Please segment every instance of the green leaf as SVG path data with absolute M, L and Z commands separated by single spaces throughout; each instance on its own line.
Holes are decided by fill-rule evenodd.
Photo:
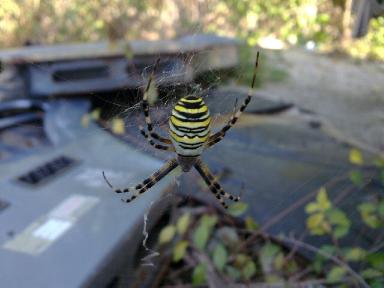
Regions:
M 313 265 L 315 272 L 320 273 L 323 271 L 323 265 L 326 261 L 328 258 L 319 253 L 317 253 Z M 336 247 L 332 246 L 333 245 L 324 245 L 320 247 L 320 251 L 327 254 L 331 255 L 336 251 Z
M 347 217 L 345 213 L 341 210 L 337 208 L 330 209 L 327 213 L 331 224 L 345 225 L 348 226 L 350 225 L 350 221 Z
M 244 254 L 243 254 L 240 253 L 236 255 L 235 262 L 235 266 L 239 268 L 239 267 L 243 267 L 248 260 L 248 256 Z
M 305 207 L 305 211 L 309 214 L 316 212 L 320 210 L 318 203 L 314 202 L 312 202 L 308 203 Z
M 206 281 L 206 271 L 204 265 L 200 264 L 194 268 L 192 275 L 192 283 L 195 285 L 200 285 L 205 283 Z
M 216 232 L 217 237 L 227 246 L 232 247 L 237 246 L 239 241 L 239 237 L 235 228 L 225 226 L 218 229 Z
M 384 252 L 374 252 L 376 253 L 369 254 L 367 257 L 367 261 L 371 264 L 373 268 L 378 269 L 384 271 Z
M 377 205 L 373 203 L 367 202 L 360 205 L 359 205 L 358 209 L 360 213 L 361 217 L 365 224 L 374 229 L 380 227 L 381 223 L 380 219 L 379 218 L 376 214 Z
M 245 225 L 246 229 L 250 231 L 254 231 L 258 230 L 259 226 L 258 225 L 251 217 L 247 217 L 245 220 Z
M 208 227 L 212 227 L 216 224 L 218 219 L 217 220 L 217 216 L 205 215 L 203 215 L 201 219 L 201 224 Z
M 371 213 L 375 212 L 376 208 L 375 204 L 374 203 L 366 202 L 364 203 L 363 203 L 358 206 L 358 210 L 363 213 Z
M 327 193 L 324 187 L 321 187 L 319 191 L 316 198 L 318 205 L 319 209 L 323 211 L 324 211 L 330 208 L 331 206 L 331 202 L 329 201 Z
M 342 210 L 335 208 L 331 209 L 327 213 L 329 220 L 330 223 L 335 226 L 333 229 L 333 234 L 336 238 L 340 238 L 346 235 L 349 231 L 350 225 L 351 225 L 350 221 Z
M 281 252 L 281 248 L 275 244 L 267 243 L 260 249 L 259 259 L 262 269 L 265 274 L 267 274 L 271 273 L 274 269 L 274 260 L 277 255 Z
M 184 256 L 187 248 L 189 244 L 188 241 L 183 240 L 183 241 L 178 242 L 175 246 L 173 250 L 173 261 L 176 262 L 180 261 Z
M 325 234 L 326 231 L 323 229 L 321 224 L 325 221 L 324 220 L 325 215 L 322 213 L 317 213 L 310 215 L 307 219 L 306 224 L 311 234 L 317 235 L 321 235 Z
M 225 265 L 227 260 L 228 254 L 224 246 L 220 243 L 218 244 L 217 244 L 213 252 L 213 262 L 216 267 L 219 271 L 222 271 Z
M 374 164 L 379 168 L 384 168 L 384 158 L 378 158 L 374 160 Z
M 265 276 L 265 281 L 270 284 L 276 283 L 281 282 L 279 283 L 283 282 L 283 280 L 279 275 L 272 273 L 269 274 Z
M 313 262 L 312 264 L 313 270 L 317 273 L 319 273 L 323 271 L 323 267 L 324 261 L 322 258 L 317 257 Z
M 349 159 L 350 163 L 357 165 L 362 165 L 364 163 L 363 156 L 360 150 L 354 148 L 350 150 L 349 155 Z
M 349 230 L 349 227 L 351 226 L 344 226 L 340 225 L 334 228 L 333 229 L 333 236 L 337 239 L 341 238 L 348 234 Z
M 380 201 L 377 208 L 378 213 L 383 219 L 384 217 L 384 199 Z
M 372 278 L 380 277 L 384 276 L 383 272 L 381 272 L 378 270 L 370 268 L 366 269 L 362 271 L 362 276 L 367 279 Z
M 159 244 L 164 244 L 170 242 L 173 238 L 175 234 L 176 229 L 174 225 L 168 225 L 162 229 L 159 236 Z
M 229 214 L 235 217 L 242 216 L 240 215 L 244 214 L 248 207 L 248 204 L 247 204 L 243 202 L 237 202 L 229 206 L 228 210 L 227 210 Z
M 183 235 L 186 231 L 188 228 L 190 221 L 190 213 L 185 213 L 179 218 L 176 224 L 177 232 L 181 235 Z
M 227 273 L 231 279 L 236 281 L 237 280 L 240 278 L 241 274 L 239 270 L 231 266 L 226 266 L 226 268 L 225 269 Z
M 359 247 L 352 247 L 354 248 L 350 248 L 345 251 L 344 256 L 345 260 L 350 261 L 359 261 L 364 259 L 366 255 L 366 251 L 363 249 Z
M 341 280 L 346 274 L 347 272 L 345 268 L 340 266 L 336 266 L 332 268 L 329 273 L 328 273 L 326 278 L 329 283 L 337 282 Z
M 193 236 L 193 241 L 195 245 L 198 249 L 203 250 L 205 247 L 208 240 L 213 227 L 217 222 L 217 216 L 205 215 L 203 215 L 200 220 L 198 226 L 195 230 Z
M 289 274 L 293 274 L 299 271 L 299 269 L 300 269 L 298 265 L 295 261 L 296 260 L 288 260 L 284 266 L 285 269 L 284 272 Z
M 379 175 L 380 180 L 382 183 L 383 185 L 384 183 L 384 169 L 380 171 L 380 177 Z
M 249 261 L 248 261 L 242 270 L 242 274 L 245 279 L 248 280 L 252 278 L 252 276 L 254 276 L 256 272 L 256 267 L 255 263 L 251 260 Z
M 382 277 L 378 279 L 374 279 L 369 283 L 371 288 L 383 288 L 384 286 L 384 280 Z
M 273 257 L 278 254 L 281 250 L 281 248 L 275 244 L 267 243 L 261 248 L 260 253 L 260 257 Z
M 376 215 L 363 215 L 363 221 L 370 227 L 374 229 L 379 228 L 380 226 L 380 221 Z
M 278 271 L 282 269 L 285 261 L 284 254 L 280 252 L 275 258 L 274 261 L 274 266 L 277 271 L 278 269 Z
M 210 229 L 208 226 L 200 224 L 196 229 L 194 232 L 193 237 L 193 241 L 195 245 L 198 249 L 202 250 L 204 249 L 209 237 Z
M 335 246 L 329 245 L 323 245 L 320 247 L 320 251 L 327 254 L 331 255 L 337 250 Z M 321 257 L 324 257 L 320 254 L 317 254 Z
M 361 172 L 356 170 L 352 170 L 354 171 L 351 171 L 349 176 L 352 183 L 357 186 L 362 186 L 364 183 L 364 178 Z

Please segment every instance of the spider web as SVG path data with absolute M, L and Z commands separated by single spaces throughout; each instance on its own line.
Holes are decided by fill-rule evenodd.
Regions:
M 151 87 L 149 92 L 150 112 L 155 131 L 164 137 L 168 137 L 167 129 L 170 110 L 181 97 L 189 95 L 197 95 L 203 97 L 211 111 L 213 132 L 221 128 L 225 119 L 229 119 L 235 105 L 239 106 L 247 94 L 243 93 L 240 97 L 238 92 L 224 93 L 214 97 L 214 104 L 210 99 L 212 94 L 224 85 L 231 85 L 249 77 L 252 72 L 241 65 L 235 70 L 236 74 L 216 70 L 212 67 L 199 77 L 189 83 L 179 80 L 165 86 L 169 76 L 169 72 L 159 74 Z M 130 144 L 131 149 L 160 158 L 164 160 L 174 156 L 157 150 L 148 144 L 139 132 L 138 123 L 146 127 L 140 101 L 141 95 L 145 88 L 147 79 L 153 68 L 154 64 L 148 65 L 141 71 L 133 71 L 143 80 L 142 85 L 134 89 L 124 89 L 104 94 L 89 92 L 85 96 L 91 99 L 92 106 L 88 116 L 91 120 L 98 123 L 99 128 Z M 143 265 L 151 267 L 155 265 L 153 261 L 159 253 L 148 247 L 146 240 L 150 236 L 146 226 L 149 211 L 152 206 L 152 202 L 143 216 L 144 229 L 143 234 L 143 247 L 148 254 L 143 257 Z M 183 65 L 187 67 L 193 66 L 197 71 L 205 63 L 194 62 L 194 58 L 199 57 L 203 58 L 209 51 L 198 51 L 189 57 L 184 57 L 181 53 L 175 56 L 185 59 Z M 126 178 L 124 183 L 116 182 L 116 186 L 126 187 L 136 185 L 131 174 Z M 237 179 L 231 182 L 238 186 L 239 190 L 248 190 L 246 180 Z M 107 176 L 112 182 L 120 178 L 116 171 L 106 171 Z M 284 205 L 285 199 L 275 199 L 276 208 Z M 325 158 L 321 164 L 326 165 L 333 163 L 333 158 Z M 173 174 L 167 177 L 174 177 L 180 190 L 180 177 Z M 308 182 L 320 179 L 322 175 L 314 175 Z M 45 69 L 41 65 L 34 63 L 29 63 L 39 69 Z M 102 171 L 96 169 L 95 173 L 102 179 Z M 199 34 L 201 27 L 196 26 L 194 34 Z M 165 61 L 168 57 L 160 57 L 160 61 Z M 216 175 L 224 172 L 212 170 Z M 266 153 L 261 147 L 257 152 Z M 174 75 L 183 79 L 186 75 Z M 37 128 L 43 130 L 43 126 L 34 126 Z M 121 156 L 121 161 L 128 161 Z M 105 190 L 110 189 L 105 183 Z M 301 190 L 300 185 L 294 189 Z M 248 62 L 254 62 L 251 57 Z M 291 195 L 297 191 L 291 190 Z M 92 113 L 97 114 L 94 118 Z M 245 184 L 245 189 L 241 187 Z
M 91 106 L 88 114 L 84 116 L 88 123 L 78 123 L 83 126 L 89 126 L 94 120 L 100 129 L 112 134 L 117 138 L 122 139 L 130 144 L 131 149 L 163 159 L 174 157 L 174 154 L 166 154 L 156 150 L 146 142 L 140 133 L 138 127 L 139 123 L 146 128 L 140 101 L 149 75 L 153 69 L 154 63 L 146 66 L 141 72 L 134 68 L 132 72 L 142 79 L 142 84 L 136 89 L 127 89 L 106 93 L 89 92 L 82 95 L 83 98 L 90 98 Z M 155 131 L 164 137 L 168 137 L 167 131 L 169 112 L 177 101 L 182 97 L 189 95 L 198 95 L 207 100 L 211 91 L 223 84 L 222 77 L 226 77 L 225 72 L 209 68 L 200 77 L 210 78 L 203 83 L 197 78 L 188 83 L 178 80 L 166 85 L 169 76 L 181 79 L 186 78 L 187 69 L 182 69 L 184 75 L 177 75 L 173 70 L 160 73 L 151 86 L 149 94 L 150 112 Z M 205 64 L 194 61 L 197 56 L 203 58 L 208 56 L 209 51 L 198 51 L 187 57 L 181 52 L 174 57 L 184 59 L 184 68 L 193 66 L 197 71 Z M 143 265 L 153 266 L 152 259 L 158 255 L 156 251 L 149 250 L 145 242 L 148 236 L 148 231 L 145 231 L 147 219 L 152 203 L 143 217 L 144 228 L 143 232 L 144 238 L 143 247 L 149 254 L 143 258 Z M 222 115 L 227 114 L 233 110 L 234 100 L 230 106 L 226 100 L 215 103 L 215 113 L 212 117 L 212 125 L 216 126 L 217 119 Z M 106 191 L 110 188 L 102 180 L 102 169 L 97 168 L 92 171 L 87 171 L 93 175 L 85 175 L 94 179 L 95 187 L 103 187 Z M 124 187 L 135 185 L 137 180 L 133 180 L 132 173 L 128 173 L 129 177 L 124 177 L 125 182 L 117 182 L 113 185 Z M 31 123 L 27 125 L 38 131 L 38 138 L 45 134 L 43 123 Z M 108 178 L 111 182 L 122 178 L 120 171 L 105 171 Z M 29 62 L 28 64 L 43 72 L 49 73 L 43 64 Z M 167 175 L 175 178 L 175 182 L 180 190 L 180 182 L 178 174 Z M 201 31 L 198 26 L 195 31 L 196 36 Z M 160 57 L 160 61 L 166 61 L 167 57 Z M 64 82 L 68 80 L 61 76 L 60 81 Z M 71 97 L 59 100 L 72 101 Z M 121 161 L 133 160 L 122 157 Z M 51 98 L 46 101 L 57 101 Z M 240 75 L 246 72 L 240 71 Z M 18 82 L 16 88 L 20 88 Z
M 172 108 L 179 98 L 189 95 L 197 95 L 203 97 L 211 111 L 212 117 L 212 124 L 214 132 L 221 128 L 223 123 L 222 117 L 229 118 L 236 103 L 241 103 L 246 94 L 240 95 L 235 92 L 222 94 L 218 100 L 213 103 L 209 100 L 211 93 L 224 85 L 242 82 L 241 79 L 249 78 L 252 71 L 242 66 L 236 68 L 236 73 L 216 70 L 211 66 L 204 74 L 188 83 L 180 80 L 164 87 L 170 74 L 174 77 L 185 78 L 188 69 L 183 69 L 185 75 L 178 75 L 172 71 L 159 74 L 151 87 L 149 95 L 150 113 L 154 126 L 155 131 L 164 137 L 168 137 L 167 129 L 169 113 Z M 92 106 L 89 112 L 90 118 L 92 118 L 92 111 L 98 111 L 91 121 L 95 119 L 101 129 L 110 132 L 117 137 L 126 141 L 131 144 L 135 144 L 131 148 L 162 159 L 173 157 L 151 147 L 139 133 L 138 123 L 146 127 L 141 107 L 140 98 L 145 88 L 148 76 L 153 70 L 154 63 L 144 67 L 141 72 L 136 69 L 132 72 L 142 79 L 142 84 L 136 89 L 124 89 L 104 94 L 90 92 L 82 95 L 91 99 Z M 187 58 L 181 53 L 175 56 L 184 59 L 183 66 L 188 67 L 193 66 L 197 71 L 206 63 L 193 62 L 198 56 L 204 59 L 204 54 L 208 55 L 209 51 L 197 51 Z M 202 31 L 202 27 L 196 25 L 192 30 L 196 36 Z M 44 66 L 36 63 L 28 63 L 36 68 L 44 70 Z M 167 57 L 160 57 L 160 61 L 165 61 Z M 34 126 L 37 128 L 43 130 L 43 126 Z M 252 54 L 249 63 L 253 63 Z M 131 186 L 137 183 L 127 183 Z M 68 80 L 62 77 L 61 81 Z M 200 81 L 202 77 L 206 81 Z M 112 182 L 114 178 L 112 171 Z

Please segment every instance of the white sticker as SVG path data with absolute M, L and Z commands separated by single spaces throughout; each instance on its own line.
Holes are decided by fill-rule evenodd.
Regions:
M 49 219 L 37 229 L 33 232 L 33 236 L 47 240 L 53 241 L 60 237 L 64 232 L 68 230 L 72 225 L 73 224 L 68 221 L 64 221 L 59 219 Z
M 97 198 L 92 196 L 76 195 L 72 195 L 60 204 L 49 213 L 50 217 L 57 218 L 74 222 L 83 214 L 96 204 L 100 200 Z
M 69 230 L 76 222 L 83 215 L 99 202 L 99 198 L 92 196 L 79 195 L 75 194 L 67 198 L 48 213 L 40 217 L 28 226 L 20 233 L 10 240 L 3 244 L 3 248 L 14 251 L 35 255 L 39 254 L 46 250 L 49 246 L 57 240 Z

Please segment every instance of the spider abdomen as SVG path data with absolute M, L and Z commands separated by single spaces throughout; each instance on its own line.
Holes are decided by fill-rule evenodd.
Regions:
M 199 156 L 202 152 L 204 145 L 208 138 L 210 133 L 210 125 L 211 119 L 208 108 L 205 104 L 201 97 L 187 96 L 179 100 L 173 109 L 169 122 L 170 128 L 170 134 L 172 142 L 178 155 L 185 156 Z

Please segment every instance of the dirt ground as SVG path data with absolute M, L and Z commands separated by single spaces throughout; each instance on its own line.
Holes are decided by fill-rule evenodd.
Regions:
M 294 103 L 298 107 L 315 112 L 322 121 L 328 123 L 341 137 L 358 146 L 372 152 L 384 154 L 384 63 L 377 62 L 359 61 L 342 57 L 322 55 L 304 50 L 288 50 L 284 51 L 267 51 L 268 65 L 275 65 L 289 74 L 283 81 L 268 83 L 258 90 L 258 94 L 270 99 Z

